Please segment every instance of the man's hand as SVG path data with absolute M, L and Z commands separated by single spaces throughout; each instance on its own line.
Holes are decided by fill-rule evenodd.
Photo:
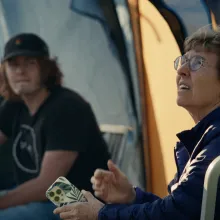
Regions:
M 61 219 L 66 220 L 97 220 L 98 218 L 98 214 L 100 210 L 104 205 L 103 203 L 102 203 L 94 197 L 93 196 L 90 192 L 84 191 L 82 191 L 88 202 L 81 202 L 73 203 L 73 204 L 61 207 L 54 210 L 54 214 L 59 214 Z
M 39 202 L 47 200 L 45 193 L 49 186 L 60 176 L 66 176 L 78 155 L 78 152 L 58 150 L 56 151 L 46 151 L 44 155 L 43 160 L 41 164 L 41 168 L 40 175 L 36 178 L 34 178 L 20 185 L 14 189 L 10 191 L 4 196 L 0 198 L 0 210 L 5 209 L 16 206 L 23 205 L 33 202 Z
M 94 175 L 91 179 L 95 193 L 96 196 L 101 199 L 107 203 L 115 203 L 126 204 L 131 203 L 135 200 L 136 194 L 136 193 L 132 185 L 127 178 L 114 163 L 110 160 L 109 162 L 108 160 L 108 165 L 109 171 L 98 169 L 95 171 Z

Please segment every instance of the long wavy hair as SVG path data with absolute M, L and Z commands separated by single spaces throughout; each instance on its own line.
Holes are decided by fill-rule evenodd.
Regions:
M 34 57 L 37 61 L 39 65 L 40 69 L 40 76 L 42 81 L 42 85 L 48 89 L 49 90 L 50 90 L 54 87 L 60 85 L 61 87 L 63 80 L 63 75 L 62 70 L 61 72 L 56 56 L 55 58 L 39 57 Z M 5 70 L 5 62 L 1 63 L 0 70 L 0 94 L 4 99 L 9 100 L 20 100 L 21 98 L 17 95 L 14 93 L 9 84 L 8 81 Z

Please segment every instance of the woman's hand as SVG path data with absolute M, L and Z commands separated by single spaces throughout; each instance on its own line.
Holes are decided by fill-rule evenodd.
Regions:
M 97 220 L 98 218 L 98 214 L 100 210 L 104 205 L 103 203 L 102 203 L 94 197 L 91 193 L 86 191 L 82 191 L 88 202 L 80 202 L 74 203 L 70 205 L 65 205 L 67 206 L 60 207 L 54 210 L 54 214 L 59 214 L 61 219 L 66 220 Z
M 96 196 L 101 199 L 107 203 L 113 203 L 124 204 L 131 203 L 135 200 L 136 194 L 136 193 L 132 185 L 129 181 L 125 174 L 121 172 L 119 168 L 110 160 L 109 162 L 108 160 L 108 165 L 109 171 L 98 169 L 95 171 L 94 175 L 91 179 L 92 185 L 93 183 L 93 188 L 95 192 L 95 196 Z

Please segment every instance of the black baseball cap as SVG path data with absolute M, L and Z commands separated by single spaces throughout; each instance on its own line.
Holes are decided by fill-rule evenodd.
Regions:
M 4 55 L 2 59 L 2 61 L 4 61 L 13 57 L 18 56 L 36 56 L 36 57 L 40 56 L 49 57 L 49 50 L 48 46 L 44 40 L 35 34 L 31 33 L 22 33 L 17 35 L 16 35 L 9 39 L 7 43 L 5 45 L 4 51 Z

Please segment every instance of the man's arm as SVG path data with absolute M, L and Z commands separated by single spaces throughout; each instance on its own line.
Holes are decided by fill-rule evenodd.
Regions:
M 47 200 L 45 194 L 50 185 L 60 176 L 66 176 L 70 169 L 72 167 L 80 152 L 85 152 L 87 147 L 86 143 L 88 134 L 87 127 L 91 117 L 91 110 L 88 105 L 82 106 L 77 105 L 70 100 L 63 99 L 59 107 L 53 110 L 53 113 L 46 118 L 44 130 L 47 143 L 45 147 L 46 151 L 41 166 L 40 176 L 21 185 L 14 190 L 10 191 L 7 195 L 0 199 L 0 209 L 8 208 L 8 207 L 26 204 L 30 202 Z
M 7 140 L 8 139 L 6 135 L 1 131 L 0 132 L 0 146 L 4 144 Z
M 47 151 L 43 159 L 40 175 L 36 178 L 26 182 L 10 192 L 4 196 L 0 198 L 0 209 L 5 209 L 10 207 L 15 206 L 21 205 L 36 201 L 42 201 L 46 200 L 45 192 L 54 181 L 60 176 L 66 176 L 72 166 L 78 155 L 78 152 L 57 150 L 58 151 Z
M 18 112 L 20 108 L 20 104 L 15 102 L 7 101 L 3 101 L 5 102 L 0 101 L 0 146 L 6 142 L 12 135 L 12 128 L 16 119 Z M 0 95 L 0 99 L 2 98 Z

